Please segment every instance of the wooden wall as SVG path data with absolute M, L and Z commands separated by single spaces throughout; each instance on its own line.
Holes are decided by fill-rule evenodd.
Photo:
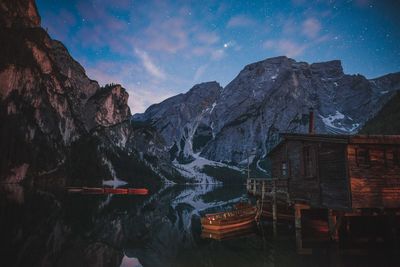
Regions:
M 288 140 L 274 151 L 271 156 L 272 164 L 272 176 L 275 178 L 286 178 L 282 174 L 282 163 L 286 162 L 288 169 L 286 177 L 289 179 L 288 190 L 291 200 L 304 202 L 312 206 L 319 207 L 350 208 L 349 183 L 347 176 L 345 156 L 346 144 L 341 144 L 320 142 L 302 141 Z M 307 157 L 310 163 L 304 162 Z
M 288 141 L 287 145 L 288 147 L 288 156 L 291 168 L 291 174 L 289 184 L 289 190 L 291 199 L 299 201 L 303 201 L 311 205 L 315 206 L 319 206 L 320 202 L 320 194 L 318 182 L 317 173 L 315 172 L 306 171 L 307 166 L 306 166 L 304 161 L 305 153 L 305 147 L 309 150 L 310 168 L 312 165 L 315 169 L 317 162 L 317 158 L 316 153 L 318 144 L 314 142 L 296 141 Z
M 351 184 L 352 204 L 352 208 L 400 208 L 400 202 L 400 145 L 359 144 L 351 144 L 347 148 L 349 172 Z
M 332 208 L 340 209 L 351 208 L 351 204 L 349 192 L 349 181 L 347 176 L 346 161 L 346 144 L 334 143 L 321 143 L 319 147 L 319 156 L 318 158 L 319 162 L 318 166 L 319 170 L 319 176 L 321 191 L 321 200 L 322 206 Z

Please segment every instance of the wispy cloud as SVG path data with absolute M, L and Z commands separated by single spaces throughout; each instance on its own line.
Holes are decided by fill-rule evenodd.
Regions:
M 320 22 L 317 19 L 313 18 L 307 18 L 302 24 L 302 33 L 306 36 L 310 38 L 316 38 L 319 34 L 322 27 Z
M 174 93 L 170 91 L 166 90 L 154 90 L 154 88 L 146 86 L 128 85 L 130 89 L 129 88 L 128 92 L 130 96 L 128 101 L 131 108 L 132 114 L 144 112 L 149 106 L 153 104 L 158 103 L 174 95 Z
M 214 44 L 218 42 L 220 38 L 215 32 L 202 32 L 197 35 L 197 39 L 202 43 L 205 44 L 210 45 Z
M 152 104 L 157 103 L 177 93 L 173 90 L 167 88 L 169 87 L 158 84 L 155 79 L 146 79 L 145 74 L 148 70 L 143 69 L 142 65 L 136 64 L 129 62 L 120 63 L 111 61 L 102 61 L 91 67 L 86 68 L 89 77 L 98 81 L 102 85 L 109 83 L 121 83 L 124 88 L 126 89 L 129 94 L 128 103 L 133 114 L 134 113 L 141 113 Z
M 212 51 L 211 55 L 211 59 L 215 61 L 218 60 L 222 59 L 225 55 L 225 53 L 224 49 L 220 48 L 221 49 L 217 49 L 213 51 Z
M 196 69 L 193 79 L 194 82 L 198 82 L 202 77 L 208 66 L 208 64 L 203 64 L 205 65 L 202 65 Z
M 289 57 L 295 57 L 302 54 L 305 50 L 308 47 L 304 44 L 300 44 L 295 42 L 291 40 L 283 39 L 279 39 L 281 40 L 269 40 L 265 42 L 264 42 L 263 46 L 264 48 L 269 50 L 273 50 L 281 54 L 285 55 Z
M 231 18 L 230 19 L 227 24 L 227 26 L 228 28 L 243 27 L 251 26 L 255 24 L 255 20 L 245 15 L 238 15 Z
M 149 26 L 145 30 L 142 36 L 138 37 L 136 41 L 143 47 L 147 47 L 149 49 L 164 52 L 171 53 L 175 53 L 187 47 L 189 42 L 189 31 L 186 27 L 187 23 L 183 18 L 174 17 L 165 20 L 161 20 L 157 19 L 153 20 Z
M 147 53 L 147 52 L 140 50 L 136 48 L 135 50 L 135 54 L 139 57 L 146 71 L 155 78 L 161 79 L 165 79 L 166 77 L 166 75 L 162 69 L 161 71 L 161 68 L 157 66 L 156 65 Z

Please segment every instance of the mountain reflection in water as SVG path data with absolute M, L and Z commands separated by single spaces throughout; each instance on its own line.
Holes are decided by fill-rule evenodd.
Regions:
M 7 185 L 0 188 L 0 212 L 1 256 L 2 266 L 173 266 L 342 266 L 373 266 L 382 263 L 382 257 L 362 256 L 341 257 L 336 253 L 326 252 L 309 256 L 301 256 L 296 253 L 294 235 L 290 228 L 285 228 L 282 235 L 273 238 L 269 227 L 255 229 L 253 233 L 222 241 L 201 238 L 200 216 L 207 212 L 214 212 L 230 208 L 235 202 L 248 200 L 244 185 L 227 186 L 215 185 L 171 186 L 149 196 L 117 195 L 113 196 L 69 194 L 64 190 L 25 189 L 19 186 Z M 390 261 L 384 266 L 391 266 Z

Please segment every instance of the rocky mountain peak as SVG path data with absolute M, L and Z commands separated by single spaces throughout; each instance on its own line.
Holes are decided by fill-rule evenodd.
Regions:
M 130 109 L 128 105 L 128 100 L 129 96 L 125 89 L 119 84 L 114 85 L 107 85 L 99 89 L 87 102 L 86 107 L 88 113 L 91 117 L 88 121 L 96 122 L 91 126 L 104 126 L 106 127 L 117 124 L 130 119 L 131 115 Z
M 339 77 L 344 75 L 342 64 L 340 60 L 333 60 L 331 61 L 315 63 L 311 64 L 310 66 L 313 73 L 318 75 L 321 76 L 333 78 L 335 77 Z
M 70 55 L 66 47 L 60 42 L 52 39 L 44 29 L 40 27 L 40 19 L 34 0 L 0 0 L 0 152 L 0 182 L 15 183 L 28 179 L 34 182 L 50 176 L 52 182 L 79 182 L 101 184 L 103 179 L 112 181 L 125 180 L 135 183 L 144 179 L 143 172 L 153 180 L 146 184 L 154 184 L 160 178 L 172 172 L 166 160 L 168 157 L 162 140 L 153 129 L 133 128 L 130 121 L 131 114 L 128 104 L 128 92 L 119 84 L 100 87 L 98 83 L 88 78 L 83 67 Z M 156 156 L 162 163 L 146 162 L 145 155 Z M 161 175 L 160 168 L 166 168 Z M 141 154 L 136 150 L 139 146 L 141 150 Z
M 219 94 L 222 88 L 219 83 L 218 84 L 216 81 L 206 82 L 194 85 L 188 92 L 186 95 L 186 99 L 199 97 L 203 99 L 213 98 L 214 96 Z
M 0 26 L 5 27 L 23 28 L 40 27 L 41 20 L 37 10 L 37 8 L 34 0 L 2 0 L 0 3 L 0 13 L 2 14 L 0 17 Z
M 263 60 L 246 66 L 240 72 L 220 93 L 214 101 L 209 101 L 205 108 L 194 109 L 189 107 L 200 107 L 201 99 L 196 97 L 189 101 L 181 96 L 172 97 L 169 101 L 153 106 L 144 115 L 172 145 L 171 152 L 180 155 L 183 150 L 188 157 L 193 151 L 210 160 L 239 164 L 252 154 L 254 158 L 261 158 L 276 144 L 280 132 L 308 132 L 308 109 L 313 106 L 315 117 L 315 131 L 319 133 L 341 134 L 355 133 L 368 119 L 367 113 L 372 117 L 392 95 L 394 91 L 400 89 L 398 73 L 371 80 L 361 75 L 345 75 L 340 60 L 315 63 L 299 62 L 284 56 L 280 56 Z M 164 112 L 171 109 L 175 112 Z M 155 117 L 154 109 L 158 111 Z

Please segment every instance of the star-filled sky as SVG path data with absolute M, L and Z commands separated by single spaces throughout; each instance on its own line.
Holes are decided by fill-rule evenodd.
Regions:
M 151 104 L 159 102 L 168 97 L 187 91 L 196 83 L 215 80 L 224 86 L 232 80 L 245 65 L 267 58 L 283 55 L 308 63 L 337 59 L 341 59 L 346 73 L 352 74 L 361 73 L 370 79 L 391 72 L 400 71 L 400 0 L 321 0 L 317 1 L 305 0 L 280 1 L 276 0 L 254 1 L 246 0 L 192 0 L 36 0 L 42 19 L 42 26 L 47 29 L 52 37 L 61 41 L 66 45 L 73 57 L 84 66 L 90 78 L 98 80 L 100 84 L 111 83 L 121 83 L 128 91 L 130 95 L 129 103 L 133 113 L 142 112 Z

